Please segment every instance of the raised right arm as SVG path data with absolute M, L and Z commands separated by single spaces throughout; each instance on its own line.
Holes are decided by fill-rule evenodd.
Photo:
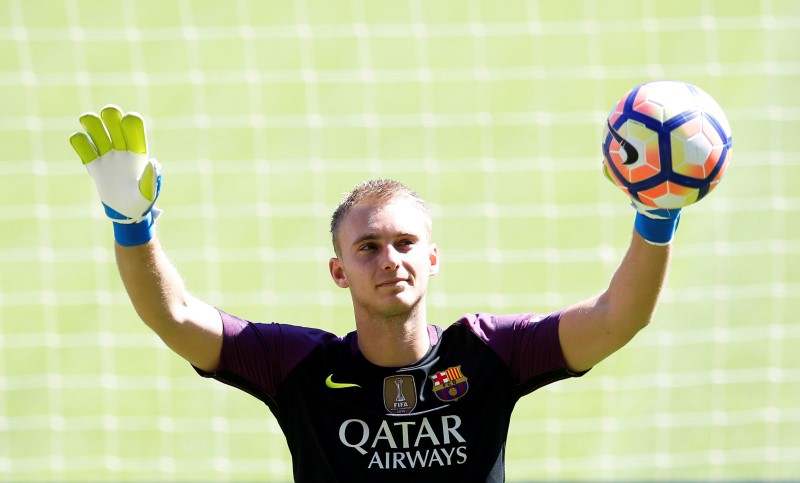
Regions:
M 88 113 L 81 116 L 80 121 L 86 132 L 76 132 L 70 138 L 70 142 L 94 181 L 106 214 L 113 221 L 116 257 L 121 277 L 135 309 L 144 322 L 175 352 L 200 369 L 210 373 L 217 368 L 222 344 L 222 323 L 220 314 L 216 309 L 190 295 L 177 271 L 170 263 L 155 236 L 155 220 L 161 212 L 154 206 L 161 187 L 161 167 L 156 160 L 148 157 L 144 122 L 137 113 L 124 114 L 115 106 L 106 106 L 100 114 Z

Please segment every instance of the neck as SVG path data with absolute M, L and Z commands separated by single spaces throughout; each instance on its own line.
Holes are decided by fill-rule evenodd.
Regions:
M 426 317 L 406 314 L 398 317 L 356 317 L 356 324 L 358 336 L 358 347 L 367 360 L 376 365 L 384 367 L 400 367 L 410 365 L 420 360 L 427 352 L 430 346 Z M 426 313 L 422 308 L 421 314 Z

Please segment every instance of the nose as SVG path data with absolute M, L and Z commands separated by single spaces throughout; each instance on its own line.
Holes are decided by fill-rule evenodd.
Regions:
M 400 265 L 401 255 L 392 244 L 387 244 L 383 254 L 382 266 L 384 270 L 393 270 L 397 269 Z

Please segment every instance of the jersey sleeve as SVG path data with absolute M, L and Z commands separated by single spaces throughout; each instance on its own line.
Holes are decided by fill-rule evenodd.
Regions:
M 302 360 L 318 346 L 332 339 L 338 339 L 335 335 L 321 330 L 277 323 L 257 323 L 238 318 L 219 309 L 223 324 L 223 340 L 219 364 L 216 370 L 210 373 L 194 368 L 202 377 L 210 377 L 240 389 L 264 401 L 274 398 L 280 389 L 281 383 Z
M 542 316 L 533 313 L 498 315 L 482 313 L 466 315 L 459 322 L 468 326 L 473 333 L 484 341 L 503 361 L 509 369 L 514 380 L 521 385 L 525 394 L 553 382 L 570 377 L 580 376 L 585 373 L 572 373 L 567 367 L 561 347 L 558 331 L 561 311 Z

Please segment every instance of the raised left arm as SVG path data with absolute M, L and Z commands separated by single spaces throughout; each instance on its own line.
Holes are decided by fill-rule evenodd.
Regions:
M 632 240 L 624 258 L 606 290 L 597 296 L 569 307 L 562 313 L 559 329 L 559 337 L 567 365 L 573 372 L 581 372 L 589 369 L 625 345 L 635 334 L 649 323 L 653 315 L 661 292 L 665 282 L 670 260 L 671 244 L 655 245 L 647 242 L 635 229 Z

